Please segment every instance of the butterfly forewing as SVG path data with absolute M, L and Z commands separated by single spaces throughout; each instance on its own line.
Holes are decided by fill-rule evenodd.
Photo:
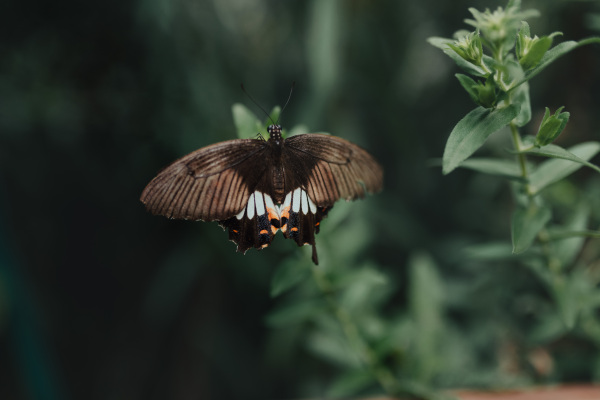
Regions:
M 140 199 L 151 213 L 172 218 L 210 221 L 215 220 L 224 220 L 236 214 L 246 206 L 248 198 L 261 178 L 265 166 L 262 155 L 267 148 L 266 141 L 250 139 L 238 139 L 215 144 L 198 150 L 174 162 L 159 173 L 145 188 Z
M 309 158 L 313 160 L 311 168 L 306 172 L 307 192 L 312 201 L 319 206 L 329 206 L 339 199 L 351 200 L 364 197 L 365 193 L 374 193 L 382 190 L 383 174 L 381 166 L 369 153 L 353 143 L 337 137 L 321 134 L 307 134 L 294 136 L 286 140 L 285 145 L 287 152 L 299 158 Z

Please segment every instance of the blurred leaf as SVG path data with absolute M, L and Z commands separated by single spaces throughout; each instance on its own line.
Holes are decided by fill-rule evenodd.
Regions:
M 289 137 L 301 134 L 305 134 L 310 133 L 310 132 L 307 126 L 305 125 L 300 124 L 293 127 L 293 128 L 288 131 L 287 137 Z
M 572 329 L 575 325 L 578 316 L 582 309 L 589 307 L 589 300 L 595 297 L 595 285 L 592 279 L 582 269 L 578 269 L 567 275 L 561 275 L 555 279 L 552 286 L 554 294 L 563 322 L 568 329 Z
M 470 112 L 462 119 L 458 123 L 451 132 L 445 147 L 443 158 L 443 173 L 447 174 L 459 166 L 461 162 L 466 159 L 482 146 L 489 136 L 503 127 L 509 124 L 511 120 L 517 116 L 519 112 L 519 107 L 515 105 L 511 105 L 505 108 L 492 110 L 481 107 L 476 108 Z
M 443 291 L 441 280 L 436 269 L 435 263 L 431 257 L 424 253 L 415 253 L 410 258 L 408 264 L 410 276 L 410 284 L 408 297 L 411 316 L 415 323 L 415 344 L 414 349 L 415 353 L 413 373 L 416 380 L 422 382 L 429 382 L 439 364 L 439 342 L 442 326 L 442 313 Z
M 538 150 L 531 150 L 527 153 L 537 154 L 549 157 L 561 158 L 546 161 L 540 164 L 536 170 L 530 174 L 530 189 L 533 194 L 538 193 L 546 187 L 568 176 L 579 169 L 584 165 L 590 164 L 587 161 L 596 155 L 600 150 L 600 143 L 596 142 L 586 142 L 573 146 L 567 150 L 555 145 L 548 145 L 543 147 Z
M 247 139 L 252 138 L 256 138 L 257 134 L 263 130 L 263 124 L 244 104 L 237 103 L 232 106 L 232 112 L 238 138 Z
M 459 167 L 471 169 L 482 173 L 501 176 L 511 179 L 521 181 L 525 181 L 521 175 L 521 171 L 518 165 L 512 160 L 492 158 L 470 158 L 460 163 Z
M 344 279 L 346 286 L 343 291 L 340 300 L 340 305 L 352 313 L 363 306 L 373 304 L 373 301 L 378 299 L 378 293 L 381 293 L 382 287 L 387 284 L 388 278 L 374 268 L 370 267 L 366 267 L 352 272 Z
M 538 322 L 533 328 L 528 339 L 535 344 L 546 344 L 558 340 L 561 336 L 565 334 L 565 325 L 561 319 L 556 317 L 556 313 L 553 309 L 552 312 L 548 312 L 537 316 Z
M 308 348 L 317 355 L 327 359 L 336 364 L 346 367 L 353 367 L 355 368 L 361 366 L 361 362 L 358 355 L 349 345 L 345 337 L 343 336 L 341 331 L 338 333 L 331 331 L 319 330 L 310 335 L 307 339 L 306 343 Z
M 515 257 L 510 244 L 502 242 L 490 242 L 481 244 L 472 245 L 464 249 L 466 257 L 472 259 L 485 261 L 506 259 Z
M 331 384 L 327 391 L 327 398 L 349 398 L 372 386 L 375 380 L 372 374 L 369 370 L 362 368 L 358 369 L 353 369 L 338 376 Z
M 327 306 L 322 299 L 315 299 L 301 302 L 296 302 L 280 306 L 269 313 L 266 317 L 266 323 L 272 327 L 284 326 L 288 325 L 301 323 L 314 317 L 322 313 L 327 309 Z
M 586 238 L 582 236 L 580 237 L 573 237 L 557 241 L 554 245 L 554 254 L 560 259 L 562 266 L 567 266 L 572 263 L 580 252 Z M 568 222 L 559 229 L 563 232 L 568 231 L 581 231 L 587 228 L 588 221 L 590 214 L 590 210 L 588 206 L 580 203 L 575 205 L 572 210 L 573 213 Z M 554 230 L 549 232 L 550 236 L 554 234 L 561 233 Z
M 529 89 L 529 85 L 526 81 L 518 87 L 512 95 L 512 103 L 520 105 L 520 110 L 518 115 L 513 122 L 517 125 L 515 126 L 521 127 L 525 125 L 530 121 L 532 116 Z
M 278 123 L 281 112 L 281 107 L 279 106 L 275 106 L 272 110 L 269 115 L 269 118 L 266 119 L 265 124 L 265 128 L 272 124 L 274 124 Z
M 551 212 L 549 208 L 530 202 L 527 208 L 519 207 L 515 210 L 512 220 L 512 233 L 513 253 L 518 254 L 528 249 L 531 245 L 540 231 L 547 223 L 551 217 Z
M 310 272 L 310 268 L 305 264 L 292 259 L 284 263 L 278 268 L 274 272 L 271 282 L 271 297 L 275 297 L 290 289 L 306 278 Z

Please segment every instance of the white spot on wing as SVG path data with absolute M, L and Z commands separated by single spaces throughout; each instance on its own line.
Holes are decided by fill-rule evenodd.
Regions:
M 308 213 L 308 201 L 306 192 L 303 190 L 301 190 L 301 205 L 303 215 Z
M 276 210 L 278 213 L 279 215 L 279 207 L 276 207 L 273 202 L 273 201 L 269 195 L 264 193 L 265 205 L 267 209 L 268 210 L 273 209 L 271 210 Z
M 293 192 L 292 207 L 292 211 L 295 212 L 299 212 L 301 205 L 301 190 L 302 189 L 298 188 Z
M 245 208 L 241 210 L 236 216 L 237 219 L 240 220 L 242 219 L 246 210 L 246 208 Z
M 256 190 L 255 195 L 255 202 L 257 215 L 261 215 L 265 214 L 265 201 L 262 193 Z
M 286 207 L 290 207 L 291 206 L 292 192 L 289 192 L 286 196 L 283 203 L 282 203 L 281 207 L 282 209 Z
M 316 206 L 310 198 L 310 197 L 307 196 L 308 200 L 308 202 L 310 209 L 311 213 L 316 214 L 317 208 Z
M 255 214 L 255 195 L 253 192 L 250 196 L 247 207 L 247 215 L 249 219 L 253 219 L 253 218 Z

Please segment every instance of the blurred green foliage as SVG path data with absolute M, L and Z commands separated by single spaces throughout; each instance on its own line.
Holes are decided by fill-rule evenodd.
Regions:
M 487 0 L 446 2 L 210 0 L 177 3 L 165 0 L 89 3 L 68 0 L 59 5 L 40 1 L 1 4 L 0 118 L 0 399 L 310 398 L 378 393 L 392 382 L 413 393 L 451 387 L 501 387 L 537 383 L 598 380 L 600 373 L 597 308 L 598 245 L 579 236 L 561 240 L 559 256 L 578 265 L 558 284 L 526 253 L 511 255 L 510 224 L 514 203 L 504 180 L 460 168 L 446 177 L 428 161 L 441 156 L 452 124 L 472 108 L 471 98 L 451 76 L 456 70 L 450 59 L 424 41 L 430 36 L 444 36 L 462 26 L 469 7 L 494 9 L 502 4 Z M 280 120 L 288 132 L 326 131 L 364 146 L 382 162 L 386 174 L 385 191 L 357 203 L 336 203 L 317 238 L 322 269 L 311 267 L 309 251 L 279 238 L 266 250 L 239 254 L 216 224 L 173 221 L 148 215 L 138 199 L 142 189 L 161 167 L 194 149 L 237 136 L 230 106 L 242 102 L 259 114 L 239 88 L 240 82 L 266 108 L 285 102 L 292 80 L 297 82 L 294 95 Z M 563 105 L 572 115 L 557 143 L 564 148 L 599 139 L 599 48 L 585 45 L 548 67 L 531 82 L 531 120 L 541 122 L 546 105 L 552 111 Z M 600 182 L 595 171 L 584 167 L 566 179 L 545 187 L 544 196 L 552 200 L 554 218 L 571 230 L 594 229 L 600 220 Z M 597 34 L 598 7 L 591 1 L 524 1 L 545 17 L 530 20 L 531 32 L 564 32 L 552 44 Z M 477 155 L 487 160 L 511 147 L 509 134 L 491 134 Z

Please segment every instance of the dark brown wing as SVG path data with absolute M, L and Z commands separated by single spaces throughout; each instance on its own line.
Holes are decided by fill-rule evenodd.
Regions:
M 145 188 L 140 199 L 151 213 L 171 218 L 209 221 L 216 220 L 225 220 L 237 214 L 246 206 L 249 197 L 261 176 L 266 164 L 261 157 L 267 148 L 266 141 L 251 139 L 239 139 L 219 143 L 199 149 L 174 162 L 160 172 Z
M 308 195 L 316 205 L 321 207 L 330 206 L 339 199 L 351 200 L 364 197 L 365 192 L 372 193 L 380 191 L 383 185 L 383 171 L 380 165 L 367 151 L 348 141 L 338 137 L 321 134 L 306 134 L 289 137 L 284 143 L 284 158 L 291 161 L 288 168 L 304 169 L 303 173 L 307 175 L 306 191 Z M 294 160 L 306 160 L 302 162 L 294 163 Z M 299 167 L 294 167 L 295 163 Z

